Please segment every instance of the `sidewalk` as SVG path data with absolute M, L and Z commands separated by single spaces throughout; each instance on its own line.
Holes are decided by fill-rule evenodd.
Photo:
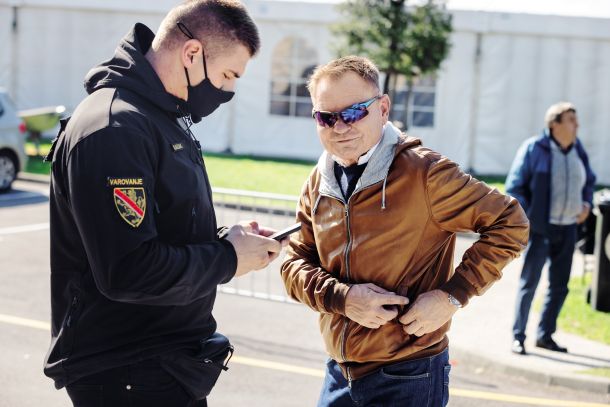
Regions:
M 610 346 L 558 331 L 554 336 L 558 343 L 568 348 L 568 354 L 548 351 L 534 346 L 539 315 L 532 307 L 528 324 L 527 337 L 525 344 L 528 355 L 516 355 L 510 352 L 515 301 L 523 257 L 519 257 L 505 268 L 503 278 L 491 287 L 483 296 L 473 298 L 467 306 L 455 314 L 449 334 L 451 357 L 454 363 L 467 363 L 478 368 L 498 371 L 524 377 L 529 380 L 546 384 L 556 385 L 598 393 L 610 394 L 610 378 L 581 373 L 582 371 L 600 367 L 610 368 Z M 470 246 L 474 240 L 467 237 L 459 237 L 456 250 L 456 266 L 464 250 Z M 582 275 L 583 264 L 581 254 L 577 252 L 574 258 L 572 276 Z M 548 279 L 544 270 L 536 295 L 536 299 L 544 295 Z

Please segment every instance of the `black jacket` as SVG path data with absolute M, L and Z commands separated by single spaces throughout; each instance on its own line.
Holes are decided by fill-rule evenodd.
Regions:
M 144 25 L 138 24 L 121 42 L 113 58 L 90 71 L 85 82 L 89 96 L 78 106 L 60 134 L 51 153 L 52 171 L 50 203 L 51 255 L 52 343 L 45 361 L 45 374 L 55 380 L 56 387 L 60 388 L 82 377 L 102 370 L 132 363 L 189 345 L 210 336 L 217 327 L 211 313 L 218 284 L 227 282 L 236 274 L 237 258 L 232 244 L 216 237 L 216 222 L 209 182 L 198 145 L 180 123 L 180 113 L 186 110 L 185 102 L 168 93 L 144 55 L 150 47 L 154 34 Z

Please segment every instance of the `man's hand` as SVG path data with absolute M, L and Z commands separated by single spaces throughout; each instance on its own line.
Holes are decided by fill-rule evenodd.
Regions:
M 278 230 L 270 228 L 264 226 L 260 226 L 257 221 L 250 220 L 248 221 L 241 221 L 237 224 L 245 228 L 247 232 L 263 236 L 268 237 L 276 233 Z M 286 247 L 290 242 L 290 238 L 286 237 L 280 241 L 282 247 Z
M 259 226 L 257 221 L 251 220 L 243 220 L 238 222 L 238 225 L 242 226 L 248 233 L 259 234 Z
M 583 203 L 583 208 L 580 214 L 578 215 L 577 220 L 577 224 L 582 224 L 588 218 L 590 211 L 590 207 L 586 202 L 584 205 Z
M 371 283 L 366 284 L 358 284 L 351 286 L 347 294 L 345 302 L 345 312 L 347 317 L 361 325 L 372 329 L 376 329 L 397 317 L 398 311 L 396 305 L 405 305 L 409 303 L 408 298 L 397 295 Z
M 458 309 L 455 305 L 451 304 L 448 299 L 448 293 L 437 289 L 419 295 L 407 313 L 406 313 L 398 319 L 404 325 L 403 328 L 406 334 L 420 336 L 432 332 L 438 329 L 448 321 Z
M 263 269 L 278 256 L 286 242 L 281 243 L 267 237 L 274 232 L 270 229 L 264 228 L 260 228 L 257 223 L 252 221 L 232 226 L 229 230 L 225 238 L 233 245 L 237 255 L 238 260 L 236 277 L 246 274 L 253 270 Z

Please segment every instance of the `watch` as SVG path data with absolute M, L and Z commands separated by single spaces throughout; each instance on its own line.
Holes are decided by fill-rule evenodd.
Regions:
M 460 301 L 455 298 L 455 297 L 450 294 L 448 294 L 448 299 L 450 303 L 458 308 L 462 308 L 462 305 Z

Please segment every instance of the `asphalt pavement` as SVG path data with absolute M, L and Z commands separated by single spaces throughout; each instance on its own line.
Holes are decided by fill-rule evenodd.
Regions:
M 513 305 L 520 264 L 518 259 L 505 270 L 504 278 L 480 298 L 476 298 L 465 308 L 456 314 L 450 334 L 452 371 L 450 388 L 451 398 L 450 405 L 459 407 L 536 405 L 586 407 L 609 405 L 608 380 L 580 373 L 590 367 L 610 367 L 610 351 L 608 347 L 560 332 L 556 339 L 571 350 L 567 356 L 535 349 L 528 340 L 530 355 L 523 357 L 509 353 Z M 228 335 L 236 346 L 236 353 L 229 372 L 221 377 L 210 399 L 210 406 L 314 406 L 320 389 L 326 356 L 317 326 L 317 314 L 302 305 L 280 302 L 284 295 L 278 273 L 279 261 L 265 271 L 253 273 L 231 283 L 224 291 L 253 295 L 248 296 L 219 293 L 214 312 L 220 331 Z M 55 391 L 51 381 L 42 375 L 42 361 L 49 343 L 48 201 L 45 195 L 49 185 L 20 181 L 10 195 L 0 195 L 0 342 L 4 355 L 0 360 L 0 406 L 70 406 L 64 391 Z M 278 228 L 290 224 L 291 218 L 271 217 L 264 221 Z M 458 237 L 457 259 L 472 242 L 471 237 Z M 225 211 L 219 218 L 234 219 L 238 214 Z M 273 300 L 252 298 L 270 293 Z M 530 336 L 535 329 L 535 316 L 533 312 Z M 580 261 L 575 257 L 575 274 Z

